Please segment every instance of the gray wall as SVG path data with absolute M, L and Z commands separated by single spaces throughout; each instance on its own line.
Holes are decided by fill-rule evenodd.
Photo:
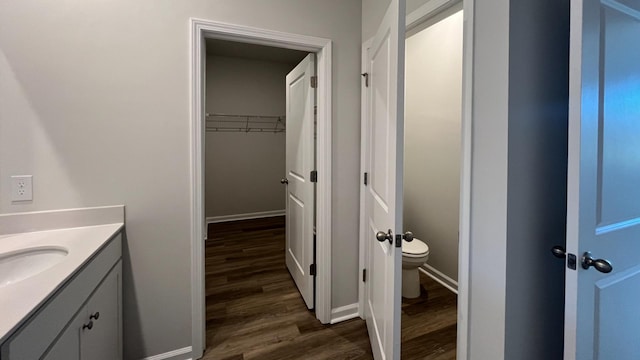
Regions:
M 135 359 L 189 346 L 191 341 L 190 226 L 189 133 L 189 18 L 194 17 L 333 39 L 333 220 L 332 238 L 333 308 L 357 302 L 359 149 L 361 13 L 361 1 L 237 0 L 161 2 L 153 0 L 127 1 L 123 0 L 58 2 L 35 0 L 18 1 L 0 0 L 0 209 L 2 213 L 116 204 L 126 204 L 127 236 L 124 269 L 125 358 Z M 8 201 L 9 177 L 13 174 L 34 174 L 34 202 L 22 205 L 13 205 Z
M 214 132 L 210 131 L 206 133 L 205 205 L 206 217 L 243 214 L 285 209 L 285 187 L 279 182 L 285 174 L 286 133 L 268 133 Z M 206 113 L 276 116 L 286 115 L 285 77 L 296 64 L 229 57 L 208 55 L 206 77 Z
M 363 42 L 374 36 L 378 26 L 383 18 L 388 7 L 392 0 L 361 0 L 362 6 L 362 42 Z
M 507 285 L 505 359 L 563 359 L 564 291 L 564 262 L 550 255 L 550 249 L 555 245 L 564 245 L 566 230 L 566 196 L 568 119 L 569 0 L 543 0 L 539 1 L 512 1 L 510 7 L 509 65 L 509 170 L 507 244 Z
M 362 38 L 363 42 L 375 35 L 375 30 L 382 19 L 390 3 L 390 0 L 362 0 Z M 405 13 L 408 14 L 416 10 L 430 0 L 405 0 Z
M 563 242 L 565 229 L 568 59 L 568 26 L 569 16 L 567 3 L 551 1 L 533 2 L 510 0 L 475 1 L 473 128 L 471 231 L 470 298 L 470 359 L 562 359 L 563 284 L 564 278 L 562 261 L 553 258 L 549 252 L 550 246 Z
M 461 147 L 462 73 L 462 43 L 463 11 L 459 11 L 406 39 L 405 111 L 404 209 L 404 228 L 411 231 L 431 248 L 428 265 L 457 281 L 458 267 L 458 247 Z

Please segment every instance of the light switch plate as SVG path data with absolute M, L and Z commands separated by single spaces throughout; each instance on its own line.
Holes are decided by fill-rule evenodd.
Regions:
M 11 202 L 33 201 L 33 188 L 32 175 L 16 175 L 11 177 Z

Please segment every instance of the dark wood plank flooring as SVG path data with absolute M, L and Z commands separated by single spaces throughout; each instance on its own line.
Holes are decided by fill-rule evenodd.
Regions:
M 403 298 L 401 324 L 402 331 L 401 346 L 401 359 L 406 360 L 447 360 L 456 359 L 457 321 L 457 296 L 449 290 L 426 275 L 420 272 L 420 279 L 423 290 L 420 297 L 415 299 L 407 299 Z
M 284 359 L 373 359 L 364 320 L 356 319 L 333 325 L 322 325 L 306 307 L 295 286 L 286 268 L 284 256 L 284 217 L 269 218 L 214 224 L 209 225 L 206 247 L 207 347 L 203 360 Z M 424 292 L 421 298 L 412 300 L 403 299 L 402 312 L 402 360 L 422 359 L 437 360 L 455 359 L 456 315 L 456 296 L 426 276 L 422 276 L 421 281 L 428 292 L 428 301 Z
M 284 218 L 268 218 L 210 225 L 206 250 L 207 326 L 207 348 L 204 359 L 228 360 L 253 359 L 372 359 L 371 351 L 364 321 L 357 319 L 333 325 L 322 325 L 307 308 L 285 266 Z

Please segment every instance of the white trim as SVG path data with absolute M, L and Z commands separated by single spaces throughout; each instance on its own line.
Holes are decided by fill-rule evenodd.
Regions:
M 188 346 L 190 347 L 186 347 L 168 352 L 148 357 L 143 358 L 142 360 L 192 360 L 191 355 L 192 347 Z
M 569 69 L 568 153 L 567 176 L 567 192 L 566 249 L 567 253 L 579 254 L 580 216 L 580 170 L 582 101 L 583 97 L 582 61 L 584 34 L 583 23 L 584 1 L 571 0 L 570 5 Z M 571 271 L 565 270 L 565 307 L 564 330 L 564 360 L 576 360 L 577 350 L 578 285 L 578 271 Z
M 331 275 L 332 258 L 331 254 L 332 208 L 332 93 L 332 42 L 328 40 L 321 40 L 325 42 L 322 48 L 317 54 L 317 74 L 318 78 L 317 97 L 317 130 L 318 134 L 316 146 L 316 153 L 318 176 L 316 188 L 316 261 L 317 265 L 316 288 L 316 298 L 315 309 L 317 318 L 323 323 L 329 323 L 331 315 Z
M 454 280 L 426 263 L 422 266 L 417 269 L 432 279 L 448 289 L 457 295 L 458 293 L 458 283 Z
M 331 310 L 331 319 L 330 324 L 335 324 L 344 321 L 359 317 L 359 304 L 357 303 L 342 306 Z
M 191 145 L 190 160 L 191 200 L 191 245 L 192 249 L 191 256 L 191 283 L 192 325 L 191 329 L 192 343 L 192 353 L 195 358 L 200 358 L 204 352 L 206 340 L 205 304 L 204 247 L 204 240 L 207 233 L 204 219 L 205 215 L 204 206 L 204 131 L 203 121 L 205 113 L 202 98 L 204 91 L 204 72 L 205 54 L 203 30 L 203 25 L 199 22 L 192 19 L 190 23 L 190 93 L 191 107 L 190 114 L 191 118 L 190 141 Z
M 203 146 L 204 142 L 203 119 L 204 114 L 203 87 L 205 38 L 212 38 L 314 52 L 317 54 L 318 78 L 317 98 L 318 114 L 317 167 L 318 174 L 316 211 L 317 217 L 316 232 L 317 236 L 316 257 L 318 272 L 316 278 L 316 317 L 323 323 L 329 323 L 331 319 L 331 225 L 332 138 L 332 44 L 331 40 L 206 20 L 190 18 L 190 68 L 191 84 L 190 88 L 191 106 L 191 163 L 190 167 L 191 189 L 191 215 L 192 227 L 191 232 L 192 254 L 191 262 L 192 304 L 192 336 L 193 358 L 200 358 L 204 352 L 206 331 L 205 325 L 204 260 L 204 242 L 206 231 L 204 208 L 204 183 L 203 179 L 204 159 Z
M 475 0 L 462 0 L 463 6 L 463 98 L 461 139 L 462 149 L 462 158 L 460 180 L 459 244 L 458 255 L 457 340 L 457 359 L 466 360 L 470 358 L 468 346 L 469 340 L 469 318 L 470 314 L 469 307 L 470 301 L 469 286 L 469 275 L 471 258 L 470 249 L 471 235 L 470 231 L 471 223 L 471 202 L 472 146 L 473 104 L 472 100 L 473 94 L 474 31 L 474 19 L 475 15 L 474 8 Z
M 364 173 L 369 171 L 367 167 L 367 162 L 365 156 L 367 149 L 368 129 L 369 131 L 367 118 L 368 114 L 367 99 L 367 93 L 364 79 L 361 82 L 361 138 L 360 161 L 361 167 L 359 183 L 360 182 L 360 209 L 359 245 L 359 271 L 358 275 L 359 289 L 359 316 L 365 320 L 365 298 L 366 284 L 361 277 L 368 261 L 365 243 L 366 233 L 366 228 L 365 197 L 366 187 L 363 180 Z M 369 73 L 367 61 L 368 51 L 373 41 L 373 37 L 362 43 L 361 60 L 361 69 L 362 73 Z
M 215 216 L 206 218 L 206 224 L 219 223 L 233 221 L 245 220 L 274 217 L 281 216 L 286 216 L 286 209 L 277 210 L 258 212 L 239 214 L 227 215 Z

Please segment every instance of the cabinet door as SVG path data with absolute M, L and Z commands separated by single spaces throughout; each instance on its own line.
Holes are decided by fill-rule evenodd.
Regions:
M 80 339 L 83 325 L 87 322 L 88 315 L 85 307 L 83 307 L 75 316 L 51 348 L 42 359 L 45 360 L 81 360 L 81 352 Z
M 122 330 L 121 279 L 122 281 L 121 261 L 119 261 L 112 271 L 108 274 L 90 298 L 86 305 L 87 315 L 93 323 L 91 331 L 82 331 L 80 344 L 82 359 L 101 360 L 117 360 L 122 359 Z

